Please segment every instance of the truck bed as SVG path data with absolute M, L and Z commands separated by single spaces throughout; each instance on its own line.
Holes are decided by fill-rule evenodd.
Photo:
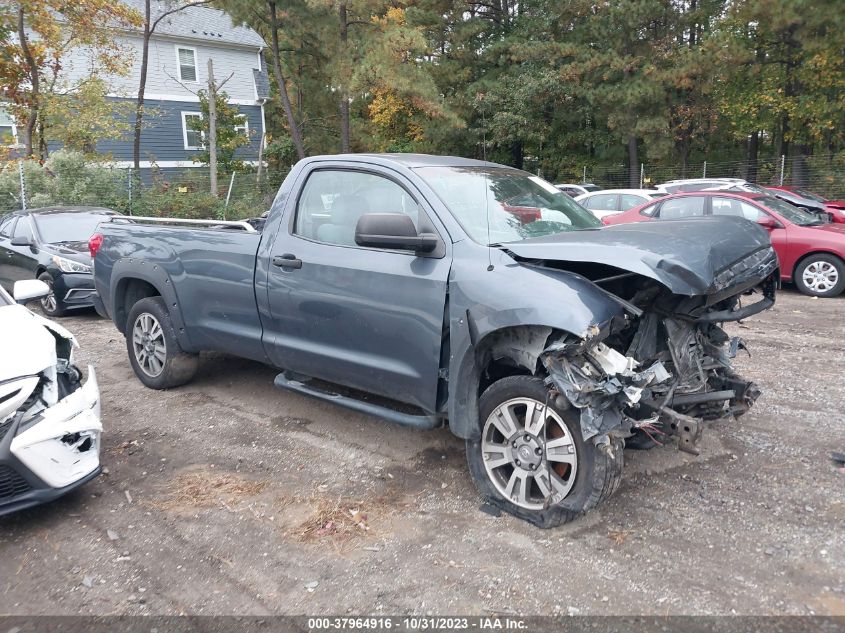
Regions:
M 171 224 L 163 222 L 140 223 L 119 221 L 102 224 L 98 230 L 106 239 L 95 268 L 95 285 L 107 311 L 111 315 L 126 309 L 123 304 L 126 288 L 121 285 L 121 268 L 132 269 L 135 277 L 139 259 L 150 283 L 160 287 L 156 282 L 160 276 L 180 306 L 184 323 L 182 335 L 187 345 L 186 350 L 215 350 L 258 359 L 264 358 L 261 342 L 262 329 L 256 302 L 254 281 L 256 256 L 262 234 L 252 227 L 239 230 L 231 225 L 209 225 Z M 178 283 L 189 277 L 192 283 Z M 229 332 L 230 336 L 220 336 L 221 331 Z

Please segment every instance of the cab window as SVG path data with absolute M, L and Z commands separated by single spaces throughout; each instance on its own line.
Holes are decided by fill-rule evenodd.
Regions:
M 17 216 L 11 215 L 4 218 L 0 218 L 0 237 L 6 238 L 10 238 L 12 234 L 12 230 Z
M 744 218 L 752 221 L 756 221 L 764 214 L 755 207 L 748 203 L 734 198 L 713 197 L 712 200 L 712 215 L 724 215 Z
M 19 220 L 14 229 L 13 238 L 24 238 L 31 243 L 33 240 L 33 235 L 30 220 L 26 217 L 19 218 Z
M 673 219 L 697 217 L 704 215 L 704 197 L 696 196 L 686 196 L 663 201 L 659 209 L 658 217 L 661 219 Z
M 618 195 L 614 194 L 598 194 L 590 197 L 585 201 L 586 208 L 593 210 L 604 210 L 613 211 L 617 210 Z
M 619 210 L 623 212 L 631 209 L 647 201 L 647 199 L 636 195 L 630 194 L 620 194 L 620 203 Z
M 421 211 L 418 204 L 405 189 L 393 181 L 375 174 L 343 170 L 317 170 L 309 176 L 299 200 L 296 215 L 294 234 L 323 243 L 345 246 L 356 246 L 355 233 L 358 220 L 362 215 L 369 213 L 399 213 L 409 215 L 418 231 Z

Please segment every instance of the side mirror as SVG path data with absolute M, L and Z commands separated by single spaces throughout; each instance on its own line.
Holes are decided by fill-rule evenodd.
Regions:
M 31 246 L 32 242 L 29 238 L 22 236 L 17 236 L 12 238 L 11 242 L 10 242 L 12 246 L 18 246 L 22 247 Z
M 42 281 L 35 279 L 17 281 L 14 283 L 13 292 L 14 299 L 18 304 L 23 305 L 31 301 L 43 298 L 49 295 L 51 291 L 48 285 Z
M 361 216 L 357 222 L 355 234 L 356 245 L 379 248 L 410 250 L 419 253 L 429 253 L 435 250 L 438 244 L 438 239 L 436 235 L 431 233 L 418 233 L 410 217 L 400 213 L 369 213 Z
M 762 215 L 757 218 L 757 223 L 764 228 L 769 229 L 781 228 L 781 225 L 773 218 L 767 215 Z

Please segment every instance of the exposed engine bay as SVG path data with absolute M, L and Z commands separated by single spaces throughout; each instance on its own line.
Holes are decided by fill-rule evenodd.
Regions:
M 650 277 L 604 263 L 519 259 L 523 265 L 571 272 L 583 278 L 624 307 L 624 315 L 595 325 L 579 335 L 550 335 L 542 342 L 526 339 L 509 343 L 507 352 L 493 350 L 493 355 L 514 355 L 515 347 L 531 358 L 515 360 L 526 368 L 536 360 L 543 366 L 552 396 L 564 396 L 565 403 L 580 410 L 580 423 L 583 439 L 606 445 L 611 436 L 625 439 L 628 446 L 647 448 L 676 436 L 680 449 L 697 455 L 703 421 L 744 414 L 762 393 L 758 386 L 734 373 L 731 360 L 741 351 L 748 352 L 741 338 L 729 336 L 719 324 L 744 319 L 773 306 L 778 282 L 777 259 L 770 245 L 753 252 L 713 275 L 705 291 L 678 283 L 673 290 L 671 278 Z
M 777 281 L 777 260 L 764 250 L 745 261 L 720 283 L 717 278 L 711 295 L 686 296 L 674 294 L 658 282 L 631 273 L 593 279 L 593 283 L 619 299 L 627 309 L 626 317 L 593 329 L 582 338 L 569 337 L 549 342 L 540 358 L 548 374 L 549 388 L 565 396 L 572 406 L 579 408 L 582 436 L 601 444 L 610 434 L 627 438 L 628 444 L 640 447 L 663 443 L 669 436 L 677 437 L 679 449 L 696 454 L 703 421 L 744 414 L 761 394 L 759 387 L 734 373 L 731 362 L 740 350 L 747 351 L 741 337 L 730 337 L 718 323 L 740 320 L 773 306 Z M 763 283 L 754 283 L 760 279 L 761 264 L 765 275 Z

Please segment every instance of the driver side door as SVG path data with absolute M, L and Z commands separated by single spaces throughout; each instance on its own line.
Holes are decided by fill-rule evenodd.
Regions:
M 372 167 L 333 167 L 312 168 L 306 175 L 300 195 L 289 202 L 284 219 L 271 250 L 267 286 L 270 322 L 265 325 L 264 346 L 275 365 L 306 375 L 414 405 L 428 412 L 436 412 L 447 286 L 452 250 L 444 229 L 414 186 L 394 171 Z M 411 251 L 357 246 L 354 227 L 364 213 L 402 213 L 410 216 L 418 232 L 434 233 L 440 237 L 437 249 L 429 254 L 417 254 Z
M 8 273 L 12 286 L 16 281 L 34 278 L 37 267 L 35 240 L 30 217 L 24 215 L 20 217 L 14 227 L 11 239 L 27 240 L 28 245 L 15 245 L 9 244 Z

